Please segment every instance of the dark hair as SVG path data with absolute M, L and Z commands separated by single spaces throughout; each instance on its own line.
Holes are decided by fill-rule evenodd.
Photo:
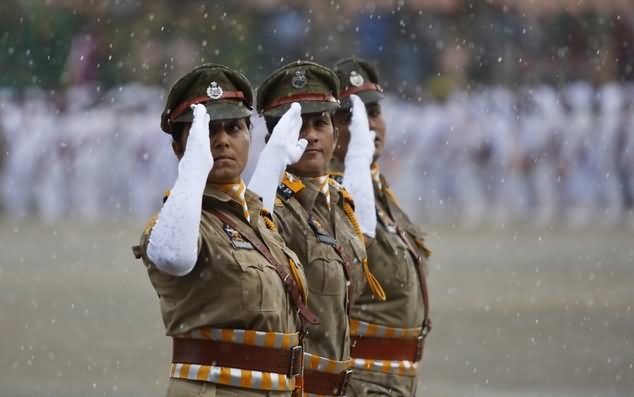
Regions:
M 344 115 L 345 117 L 344 119 L 346 124 L 348 125 L 351 123 L 352 115 L 352 108 L 340 108 L 336 111 L 336 115 Z
M 280 117 L 265 116 L 265 121 L 267 130 L 269 134 L 272 133 L 273 130 L 280 120 L 282 118 Z
M 174 142 L 179 142 L 185 127 L 191 125 L 191 122 L 178 122 L 172 124 L 171 129 L 171 135 Z M 253 124 L 252 124 L 250 116 L 248 116 L 243 118 L 246 124 L 249 131 L 252 129 Z

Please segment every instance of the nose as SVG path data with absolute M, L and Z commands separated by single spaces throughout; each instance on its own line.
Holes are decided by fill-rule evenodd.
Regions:
M 229 147 L 229 136 L 225 130 L 223 123 L 212 125 L 210 122 L 210 132 L 211 136 L 210 139 L 212 148 Z
M 307 140 L 309 144 L 318 142 L 319 138 L 319 136 L 317 132 L 310 123 L 303 123 L 303 124 L 300 131 L 300 138 L 306 139 Z

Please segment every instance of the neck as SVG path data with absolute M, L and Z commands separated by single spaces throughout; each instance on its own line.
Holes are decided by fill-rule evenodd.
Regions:
M 216 186 L 221 185 L 240 184 L 242 180 L 240 176 L 236 176 L 238 177 L 224 179 L 220 180 L 212 180 L 208 179 L 207 182 L 208 185 L 214 185 Z

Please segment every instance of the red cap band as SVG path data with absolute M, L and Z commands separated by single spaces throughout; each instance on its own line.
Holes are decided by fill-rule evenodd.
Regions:
M 266 107 L 263 111 L 267 111 L 282 105 L 288 104 L 293 102 L 308 101 L 324 101 L 328 102 L 337 103 L 337 99 L 331 94 L 311 93 L 304 93 L 306 94 L 301 94 L 283 97 L 275 100 Z
M 360 91 L 369 90 L 377 91 L 382 93 L 383 91 L 382 87 L 378 84 L 377 84 L 369 82 L 361 85 L 357 87 L 358 86 L 352 86 L 343 91 L 340 95 L 343 99 L 343 97 L 347 97 Z
M 200 104 L 219 99 L 240 99 L 244 101 L 245 97 L 242 91 L 224 91 L 221 98 L 213 99 L 206 95 L 193 98 L 178 105 L 170 114 L 170 120 L 173 120 L 189 109 L 191 105 L 196 104 Z

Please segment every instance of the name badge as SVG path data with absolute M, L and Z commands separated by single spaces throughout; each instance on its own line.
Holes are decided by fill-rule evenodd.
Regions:
M 320 223 L 315 219 L 311 217 L 308 222 L 311 228 L 315 234 L 319 242 L 333 246 L 337 245 L 336 244 L 336 240 L 328 234 Z
M 396 225 L 389 217 L 384 211 L 379 208 L 377 208 L 377 217 L 381 223 L 389 233 L 396 233 Z
M 237 249 L 247 249 L 251 250 L 255 248 L 253 246 L 249 241 L 245 240 L 243 236 L 236 230 L 229 225 L 224 223 L 223 228 L 225 233 L 228 237 L 233 247 Z

